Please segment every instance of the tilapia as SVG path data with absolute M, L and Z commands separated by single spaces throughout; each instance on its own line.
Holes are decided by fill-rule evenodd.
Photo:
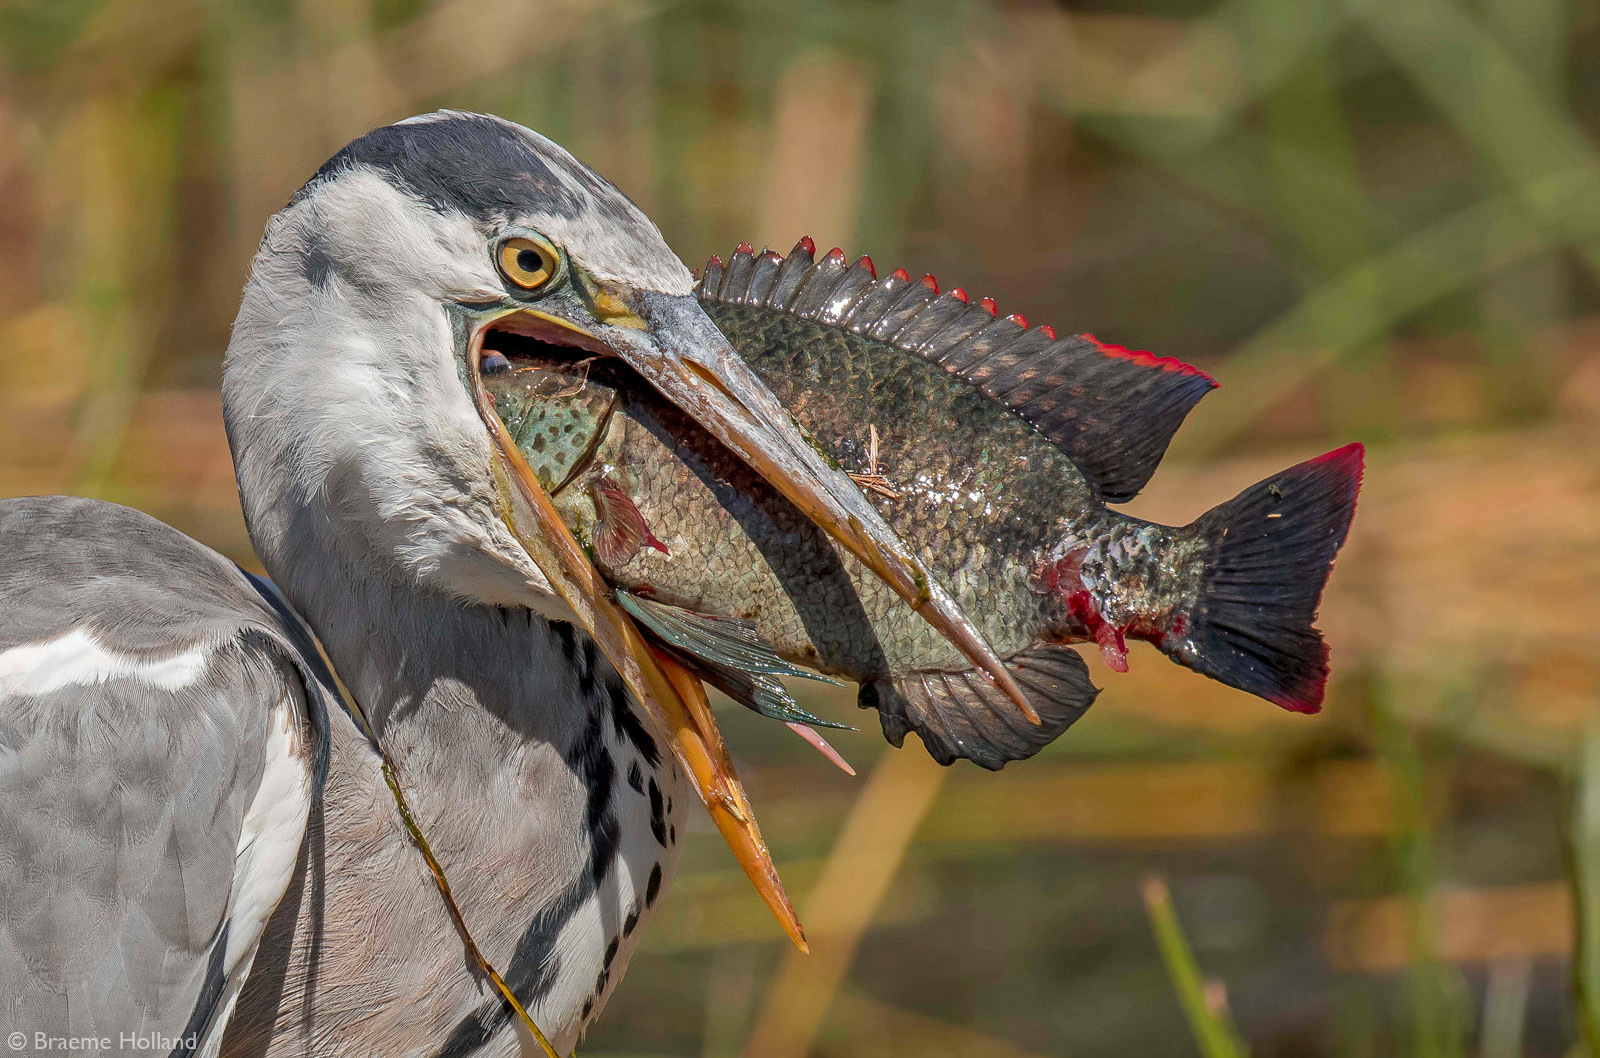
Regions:
M 1034 754 L 1082 715 L 1098 693 L 1074 644 L 1092 643 L 1109 668 L 1125 672 L 1128 639 L 1145 640 L 1180 664 L 1296 712 L 1319 710 L 1328 673 L 1328 648 L 1313 622 L 1332 564 L 1348 533 L 1363 472 L 1363 446 L 1351 444 L 1273 475 L 1183 527 L 1152 523 L 1111 509 L 1143 489 L 1185 416 L 1216 382 L 1185 363 L 1000 316 L 994 304 L 898 271 L 880 280 L 867 257 L 850 266 L 838 249 L 818 260 L 808 238 L 786 257 L 741 245 L 726 266 L 713 257 L 696 290 L 704 307 L 821 453 L 857 478 L 889 524 L 970 615 L 1016 676 L 1040 722 L 1034 723 L 890 590 L 721 445 L 614 360 L 590 359 L 516 335 L 493 335 L 481 365 L 497 411 L 567 523 L 633 614 L 711 681 L 772 716 L 801 717 L 773 677 L 811 670 L 856 681 L 862 707 L 876 707 L 885 736 L 897 747 L 912 730 L 941 764 L 965 757 L 989 769 Z

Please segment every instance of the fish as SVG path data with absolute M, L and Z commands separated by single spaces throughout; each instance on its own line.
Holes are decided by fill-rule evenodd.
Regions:
M 992 770 L 1039 752 L 1085 714 L 1098 693 L 1078 646 L 1086 645 L 1114 672 L 1127 671 L 1129 640 L 1149 642 L 1172 661 L 1294 712 L 1315 713 L 1324 702 L 1330 652 L 1314 621 L 1325 585 L 1350 528 L 1364 472 L 1364 447 L 1352 443 L 1274 474 L 1184 526 L 1164 526 L 1114 509 L 1143 490 L 1187 414 L 1217 382 L 1184 362 L 1001 316 L 995 303 L 899 270 L 880 280 L 869 257 L 849 263 L 838 248 L 819 258 L 804 238 L 787 256 L 740 245 L 725 265 L 713 256 L 695 288 L 703 307 L 822 455 L 855 479 L 891 527 L 977 624 L 1024 690 L 1029 710 L 1020 709 L 897 596 L 726 449 L 614 359 L 588 358 L 514 334 L 487 340 L 481 369 L 496 410 L 556 507 L 629 612 L 695 672 L 753 708 L 791 723 L 821 721 L 797 706 L 780 683 L 783 676 L 838 677 L 858 683 L 858 705 L 876 710 L 885 737 L 898 748 L 913 731 L 937 762 L 965 759 Z

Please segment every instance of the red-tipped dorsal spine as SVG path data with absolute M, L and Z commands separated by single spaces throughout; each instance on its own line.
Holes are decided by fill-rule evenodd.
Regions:
M 1052 325 L 1040 325 L 1039 331 L 1044 334 L 1052 340 L 1057 340 L 1057 335 Z
M 842 248 L 836 246 L 831 249 L 827 255 L 828 258 L 841 263 L 846 259 Z
M 877 277 L 875 266 L 870 257 L 864 254 L 857 262 L 858 266 L 864 266 L 875 280 Z
M 741 253 L 749 255 L 754 252 L 751 244 L 747 241 L 741 241 L 736 248 L 736 253 Z
M 1029 324 L 1025 316 L 1015 313 L 1008 316 L 1007 320 L 1015 324 L 1024 330 L 1028 329 Z
M 998 318 L 998 306 L 996 301 L 990 297 L 984 297 L 979 301 L 980 306 L 989 312 L 991 316 Z
M 903 268 L 898 268 L 891 273 L 890 278 L 910 283 L 910 276 L 907 270 Z
M 710 259 L 711 264 L 719 268 L 724 267 L 724 263 L 718 255 L 713 254 Z
M 813 257 L 815 256 L 816 249 L 814 241 L 809 235 L 802 237 L 796 245 L 796 250 L 803 253 L 808 256 Z
M 969 303 L 969 295 L 961 288 L 957 287 L 952 289 L 948 292 L 950 296 L 964 303 Z
M 924 274 L 920 279 L 921 284 L 935 295 L 939 294 L 939 287 L 935 277 L 931 274 Z
M 1131 350 L 1122 346 L 1103 342 L 1087 332 L 1079 335 L 1080 338 L 1094 345 L 1103 355 L 1114 358 L 1129 360 L 1140 365 L 1189 376 L 1202 378 L 1215 388 L 1219 385 L 1210 375 L 1200 369 L 1172 357 L 1155 355 L 1147 351 Z

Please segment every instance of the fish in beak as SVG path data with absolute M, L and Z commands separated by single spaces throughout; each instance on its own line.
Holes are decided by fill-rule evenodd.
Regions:
M 467 307 L 463 372 L 476 407 L 493 440 L 495 481 L 504 520 L 580 625 L 595 639 L 637 700 L 666 735 L 676 757 L 747 876 L 796 945 L 806 950 L 802 928 L 780 881 L 697 677 L 645 639 L 561 517 L 498 415 L 481 377 L 485 335 L 492 329 L 619 359 L 706 429 L 899 594 L 1004 690 L 1034 724 L 1039 721 L 1012 677 L 966 615 L 920 565 L 844 472 L 831 467 L 737 354 L 692 296 L 617 292 L 590 281 L 577 286 L 586 296 L 550 298 L 534 304 Z
M 831 465 L 728 342 L 692 295 L 674 296 L 650 292 L 639 297 L 647 328 L 624 337 L 615 352 L 641 377 L 700 424 L 894 590 L 1005 691 L 1032 724 L 1040 719 L 1009 672 L 972 622 L 938 582 L 933 580 L 847 474 Z
M 480 377 L 484 325 L 475 330 L 465 358 L 474 402 L 494 442 L 493 472 L 504 520 L 545 578 L 615 667 L 632 694 L 665 735 L 673 753 L 744 872 L 793 942 L 803 951 L 809 951 L 797 914 L 783 887 L 698 679 L 667 655 L 649 645 L 564 523 L 498 415 Z

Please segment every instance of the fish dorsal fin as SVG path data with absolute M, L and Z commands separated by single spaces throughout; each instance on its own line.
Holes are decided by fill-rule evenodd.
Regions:
M 1143 489 L 1189 410 L 1217 383 L 1202 371 L 1180 361 L 1103 343 L 1086 333 L 1058 338 L 1048 325 L 1030 329 L 1022 315 L 999 318 L 996 303 L 987 297 L 974 304 L 959 287 L 942 293 L 932 275 L 914 281 L 903 269 L 879 280 L 869 257 L 850 264 L 838 248 L 818 260 L 812 240 L 807 236 L 785 257 L 741 243 L 726 265 L 712 256 L 695 290 L 702 303 L 753 306 L 786 313 L 875 339 L 939 366 L 988 395 L 1047 437 L 1083 471 L 1107 502 L 1124 502 Z

